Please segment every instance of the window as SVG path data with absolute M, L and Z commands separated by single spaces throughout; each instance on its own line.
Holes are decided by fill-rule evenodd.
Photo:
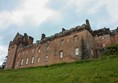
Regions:
M 23 65 L 24 59 L 21 59 L 21 65 Z
M 79 55 L 79 48 L 75 48 L 75 55 Z
M 40 53 L 40 49 L 39 48 L 38 53 Z
M 32 53 L 34 53 L 34 49 L 32 49 Z
M 61 40 L 61 45 L 64 45 L 64 39 Z
M 26 55 L 28 52 L 29 51 L 26 51 Z
M 103 47 L 107 46 L 105 44 L 105 43 L 103 43 Z
M 37 60 L 37 62 L 40 62 L 40 57 L 38 57 Z
M 63 54 L 64 55 L 62 50 L 61 52 L 60 50 L 60 58 L 63 58 Z
M 94 53 L 92 49 L 91 50 L 91 55 L 94 55 Z
M 48 59 L 48 55 L 46 55 L 45 60 L 47 63 Z
M 27 38 L 29 39 L 29 35 Z
M 26 64 L 28 64 L 29 58 L 26 59 Z
M 32 57 L 32 59 L 31 63 L 34 63 L 34 57 Z
M 22 54 L 24 55 L 24 51 Z
M 49 50 L 49 46 L 48 47 L 47 45 L 46 50 Z
M 102 38 L 103 40 L 105 36 L 102 36 Z
M 49 42 L 51 41 L 47 41 L 47 44 L 51 43 Z
M 17 55 L 20 56 L 20 53 Z
M 75 36 L 74 38 L 74 42 L 77 43 L 78 41 L 78 36 Z
M 69 39 L 67 39 L 67 44 L 69 41 Z

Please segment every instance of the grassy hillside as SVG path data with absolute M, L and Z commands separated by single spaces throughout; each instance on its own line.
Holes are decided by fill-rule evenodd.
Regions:
M 58 65 L 46 67 L 28 68 L 24 69 L 12 70 L 4 70 L 6 71 L 0 70 L 0 83 L 118 83 L 118 57 L 115 58 L 110 58 L 94 60 L 82 61 L 74 63 Z

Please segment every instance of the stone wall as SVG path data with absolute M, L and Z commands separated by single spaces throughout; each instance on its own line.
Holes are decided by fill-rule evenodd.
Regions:
M 85 30 L 78 32 L 71 33 L 71 35 L 60 37 L 50 41 L 48 41 L 44 43 L 38 44 L 39 45 L 34 44 L 30 47 L 24 48 L 23 49 L 19 48 L 20 49 L 17 53 L 16 57 L 15 68 L 21 68 L 37 66 L 41 66 L 55 64 L 57 63 L 68 62 L 76 61 L 81 59 L 81 40 L 83 37 L 85 41 L 88 41 L 85 43 L 91 46 L 89 47 L 88 48 L 89 51 L 90 49 L 94 50 L 93 46 L 90 44 L 94 44 L 92 42 L 87 40 L 88 38 L 88 33 L 91 40 L 92 39 L 93 39 L 91 35 L 88 30 L 85 29 Z M 75 55 L 75 49 L 78 48 L 79 52 L 79 54 L 77 55 Z M 34 56 L 34 60 L 32 64 L 32 59 Z M 60 53 L 63 52 L 63 54 L 61 57 Z M 89 55 L 91 57 L 92 57 L 90 52 Z M 77 37 L 77 40 L 75 40 L 75 37 Z M 23 59 L 23 64 L 21 64 L 22 62 Z
M 86 59 L 90 58 L 97 57 L 101 54 L 101 51 L 107 46 L 113 43 L 118 43 L 118 27 L 116 30 L 112 31 L 111 32 L 109 28 L 105 28 L 93 31 L 88 20 L 86 20 L 86 23 L 81 25 L 82 26 L 77 26 L 68 30 L 62 28 L 62 31 L 59 33 L 57 33 L 47 38 L 45 34 L 42 34 L 41 40 L 39 40 L 36 44 L 34 43 L 33 45 L 33 38 L 25 33 L 24 35 L 17 33 L 14 39 L 10 42 L 8 50 L 8 56 L 7 61 L 5 67 L 5 69 L 9 69 L 16 68 L 14 69 L 22 68 L 31 67 L 48 65 L 65 62 L 70 62 L 77 61 L 81 59 Z

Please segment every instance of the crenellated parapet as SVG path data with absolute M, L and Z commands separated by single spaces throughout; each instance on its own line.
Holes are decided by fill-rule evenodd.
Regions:
M 15 45 L 22 46 L 26 46 L 34 44 L 33 43 L 33 37 L 29 36 L 25 33 L 23 34 L 25 35 L 22 35 L 18 33 L 17 33 L 14 39 L 12 40 L 14 41 L 10 41 L 9 46 L 9 47 Z

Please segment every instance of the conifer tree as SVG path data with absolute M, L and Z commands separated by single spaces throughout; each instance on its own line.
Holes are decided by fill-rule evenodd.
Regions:
M 81 40 L 81 53 L 82 51 L 81 55 L 81 59 L 85 59 L 89 58 L 87 46 L 85 43 L 83 37 Z

